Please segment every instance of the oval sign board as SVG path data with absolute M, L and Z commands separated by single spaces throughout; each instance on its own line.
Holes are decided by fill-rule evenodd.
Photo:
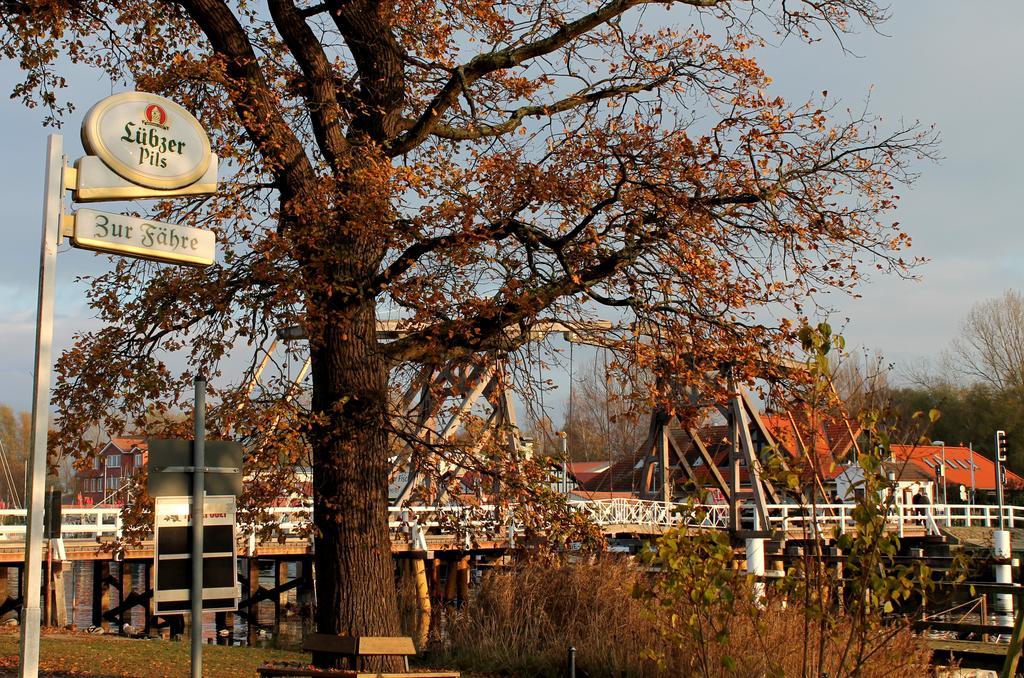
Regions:
M 84 119 L 82 129 L 82 141 L 87 153 L 97 156 L 113 171 L 128 181 L 149 188 L 170 190 L 184 187 L 194 183 L 204 175 L 211 160 L 210 142 L 204 129 L 191 113 L 179 105 L 163 97 L 143 92 L 125 92 L 104 99 L 90 109 Z

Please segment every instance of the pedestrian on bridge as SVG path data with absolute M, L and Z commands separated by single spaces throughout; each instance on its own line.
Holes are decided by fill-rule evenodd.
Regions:
M 914 514 L 920 516 L 925 516 L 927 512 L 926 506 L 930 506 L 930 500 L 922 486 L 913 497 L 912 500 L 914 507 Z

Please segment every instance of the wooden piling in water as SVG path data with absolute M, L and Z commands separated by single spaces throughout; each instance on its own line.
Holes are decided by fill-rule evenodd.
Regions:
M 418 616 L 415 627 L 416 631 L 415 640 L 416 648 L 421 652 L 426 648 L 429 637 L 431 618 L 431 605 L 429 588 L 426 573 L 425 560 L 416 558 L 411 561 L 410 565 L 415 583 L 416 597 L 416 605 Z
M 458 606 L 465 605 L 469 599 L 470 573 L 470 556 L 466 555 L 459 560 L 456 567 L 456 586 L 457 598 L 456 602 Z
M 65 587 L 64 566 L 63 562 L 58 561 L 53 564 L 52 571 L 53 582 L 52 585 L 52 594 L 53 598 L 52 605 L 53 614 L 52 623 L 58 627 L 64 627 L 68 625 L 68 612 L 66 602 Z
M 134 590 L 133 585 L 133 573 L 130 564 L 126 561 L 122 561 L 119 565 L 119 575 L 120 601 L 123 605 Z M 119 632 L 123 631 L 125 625 L 129 625 L 131 621 L 131 609 L 122 607 L 118 620 L 119 626 Z
M 230 612 L 216 612 L 215 616 L 216 644 L 221 645 L 233 645 L 234 618 L 234 613 Z
M 23 610 L 23 604 L 25 599 L 24 572 L 24 565 L 20 565 L 16 568 L 17 574 L 17 600 L 21 606 L 18 613 L 19 623 L 22 619 L 22 615 L 21 610 Z
M 257 638 L 257 627 L 258 605 L 253 602 L 259 587 L 259 561 L 257 557 L 252 556 L 247 559 L 248 579 L 248 588 L 247 597 L 249 601 L 247 609 L 247 635 L 249 644 L 254 645 Z
M 441 585 L 441 577 L 440 573 L 441 567 L 441 560 L 435 557 L 431 559 L 430 563 L 429 582 L 429 589 L 431 593 L 432 600 L 439 603 L 444 602 L 442 601 L 443 591 Z
M 288 562 L 282 558 L 275 561 L 274 578 L 274 586 L 277 590 L 284 584 L 288 582 L 287 571 Z M 279 624 L 284 615 L 284 611 L 287 604 L 287 591 L 280 591 L 274 597 L 275 621 L 275 627 Z
M 301 579 L 301 583 L 296 592 L 296 600 L 299 610 L 300 617 L 305 618 L 312 618 L 313 596 L 313 587 L 314 585 L 312 557 L 303 557 L 297 563 L 297 567 L 296 576 Z
M 444 602 L 447 603 L 455 602 L 458 594 L 456 567 L 456 560 L 447 558 L 446 567 Z
M 144 633 L 148 636 L 152 631 L 154 622 L 155 600 L 155 589 L 154 570 L 152 561 L 146 561 L 143 565 L 143 574 L 147 589 L 150 594 L 147 598 L 145 604 L 145 610 Z
M 110 562 L 106 560 L 98 560 L 93 562 L 92 601 L 92 626 L 109 629 L 109 623 L 103 618 L 103 613 L 109 609 Z
M 46 542 L 46 549 L 47 555 L 44 567 L 43 588 L 42 590 L 43 598 L 42 626 L 50 626 L 52 622 L 52 589 L 51 585 L 52 575 L 52 542 L 48 539 Z

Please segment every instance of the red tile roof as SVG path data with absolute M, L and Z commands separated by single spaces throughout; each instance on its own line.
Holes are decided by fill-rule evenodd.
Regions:
M 994 462 L 976 451 L 972 452 L 968 447 L 956 446 L 945 446 L 946 472 L 947 486 L 961 484 L 968 488 L 972 487 L 971 480 L 971 461 L 974 465 L 974 488 L 984 491 L 996 489 L 996 474 Z M 931 477 L 935 478 L 935 468 L 943 457 L 943 446 L 935 445 L 920 445 L 916 446 L 894 445 L 890 448 L 895 459 L 909 461 Z M 1024 489 L 1024 477 L 1006 469 L 1007 487 L 1014 489 Z
M 111 438 L 110 442 L 123 451 L 126 452 L 134 447 L 144 451 L 148 449 L 148 444 L 145 439 L 141 438 Z
M 568 463 L 568 469 L 570 474 L 576 479 L 577 483 L 586 483 L 611 466 L 609 461 L 574 461 Z
M 775 441 L 791 458 L 804 460 L 804 448 L 811 454 L 811 458 L 816 460 L 816 464 L 823 479 L 828 480 L 834 479 L 842 470 L 841 464 L 853 446 L 859 427 L 849 426 L 843 420 L 819 419 L 812 423 L 807 421 L 808 417 L 798 414 L 768 412 L 761 414 L 762 422 Z
M 634 492 L 628 491 L 590 491 L 577 489 L 571 491 L 572 498 L 584 500 L 596 500 L 620 498 L 635 498 Z

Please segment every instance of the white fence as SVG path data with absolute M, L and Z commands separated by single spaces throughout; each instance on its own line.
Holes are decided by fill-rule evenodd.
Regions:
M 924 528 L 928 535 L 939 535 L 942 527 L 999 527 L 999 507 L 986 505 L 955 505 L 943 505 L 893 506 L 886 518 L 888 527 L 902 536 L 911 528 Z M 827 534 L 836 528 L 841 534 L 856 527 L 852 514 L 855 504 L 831 504 L 817 506 L 813 508 L 794 505 L 768 505 L 768 521 L 770 529 L 806 531 L 811 534 Z M 1024 507 L 1003 506 L 1004 524 L 1005 528 L 1024 527 Z
M 66 539 L 100 539 L 121 536 L 121 510 L 117 508 L 92 508 L 62 507 L 62 517 L 61 534 Z M 24 542 L 26 529 L 26 509 L 0 509 L 0 542 L 9 541 Z
M 428 535 L 456 535 L 468 541 L 485 535 L 515 537 L 519 531 L 508 514 L 492 506 L 470 507 L 412 507 L 389 507 L 389 527 L 396 539 L 406 538 L 416 547 L 422 547 Z M 584 512 L 595 524 L 605 527 L 648 527 L 652 533 L 679 525 L 712 529 L 729 529 L 728 506 L 720 504 L 696 506 L 635 499 L 614 499 L 573 502 L 572 507 Z M 894 506 L 887 518 L 888 525 L 902 537 L 908 530 L 917 533 L 923 527 L 928 535 L 938 534 L 942 527 L 999 527 L 999 507 L 986 505 L 928 505 L 924 506 Z M 837 530 L 841 533 L 854 529 L 853 504 L 833 504 L 810 507 L 793 504 L 767 505 L 767 528 L 772 531 L 803 532 L 809 535 L 829 535 Z M 61 534 L 65 540 L 101 540 L 121 537 L 122 532 L 120 509 L 63 507 Z M 257 528 L 272 532 L 276 538 L 299 539 L 308 537 L 310 510 L 302 507 L 275 507 L 268 510 Z M 0 509 L 0 542 L 24 542 L 26 513 L 24 509 Z M 1004 506 L 1003 521 L 1007 528 L 1024 527 L 1024 506 Z M 753 529 L 753 503 L 744 503 L 739 508 L 741 529 Z
M 633 499 L 611 499 L 575 503 L 580 509 L 586 511 L 594 522 L 602 526 L 625 525 L 668 527 L 679 525 L 719 529 L 729 529 L 729 507 L 722 504 L 688 505 Z M 999 507 L 988 505 L 955 505 L 893 506 L 886 518 L 887 526 L 901 536 L 924 528 L 928 535 L 938 535 L 942 527 L 999 527 Z M 767 509 L 767 529 L 771 531 L 804 532 L 809 535 L 829 535 L 837 530 L 842 534 L 857 527 L 853 515 L 855 504 L 824 504 L 811 507 L 794 504 L 768 504 Z M 1005 528 L 1024 528 L 1024 506 L 1004 506 L 1002 512 Z M 738 508 L 741 529 L 754 529 L 754 503 L 743 503 Z

